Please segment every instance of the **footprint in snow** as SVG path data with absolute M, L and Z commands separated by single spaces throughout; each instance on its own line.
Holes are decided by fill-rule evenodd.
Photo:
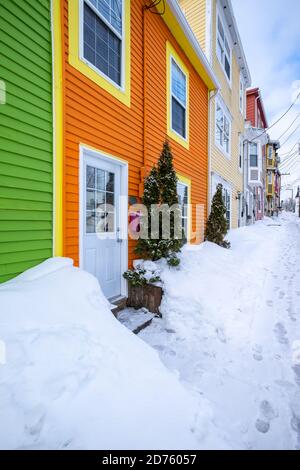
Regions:
M 279 293 L 279 299 L 283 299 L 285 296 L 285 292 L 281 291 Z
M 263 356 L 262 354 L 263 350 L 261 346 L 256 344 L 253 348 L 253 358 L 257 361 L 261 361 L 263 360 Z
M 269 421 L 270 421 L 278 417 L 278 414 L 274 409 L 271 404 L 268 400 L 263 400 L 260 404 L 260 410 L 262 415 Z
M 283 324 L 281 323 L 276 323 L 273 332 L 274 330 L 274 332 L 279 343 L 284 344 L 288 344 L 289 341 L 287 336 L 287 332 Z
M 270 422 L 277 417 L 278 417 L 278 412 L 274 410 L 274 409 L 271 404 L 268 400 L 263 400 L 260 404 L 260 413 L 262 417 L 257 419 L 255 425 L 256 429 L 261 433 L 265 434 L 269 431 L 270 427 Z
M 274 304 L 272 300 L 267 300 L 266 304 L 270 307 L 273 307 Z
M 265 434 L 269 431 L 270 427 L 270 423 L 269 423 L 266 421 L 259 419 L 257 419 L 255 425 L 256 429 L 261 433 Z

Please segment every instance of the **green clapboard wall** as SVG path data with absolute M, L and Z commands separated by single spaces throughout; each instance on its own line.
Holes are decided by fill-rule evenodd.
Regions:
M 53 162 L 52 72 L 51 25 L 50 0 L 0 0 L 0 84 L 2 88 L 0 104 L 0 282 L 5 281 L 52 256 Z M 6 89 L 6 104 L 3 104 L 3 83 Z

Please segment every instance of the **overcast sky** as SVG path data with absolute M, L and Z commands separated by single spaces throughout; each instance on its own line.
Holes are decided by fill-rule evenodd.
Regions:
M 300 91 L 300 0 L 232 0 L 234 10 L 241 38 L 252 78 L 252 86 L 257 86 L 261 89 L 267 114 L 269 125 L 278 119 L 287 109 Z M 295 143 L 300 140 L 300 115 L 291 128 L 281 139 L 282 146 L 281 154 L 289 152 Z M 300 112 L 300 98 L 295 106 L 284 119 L 269 132 L 272 138 L 278 139 Z M 293 164 L 294 158 L 288 167 L 293 179 L 300 173 L 300 155 L 298 159 L 299 163 Z M 289 137 L 295 129 L 295 134 Z M 289 139 L 284 145 L 284 140 Z M 282 160 L 287 157 L 283 155 Z

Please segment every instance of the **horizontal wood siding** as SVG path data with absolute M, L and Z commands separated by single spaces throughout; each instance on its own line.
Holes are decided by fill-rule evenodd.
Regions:
M 203 51 L 206 51 L 206 0 L 177 0 L 183 12 L 195 35 L 198 40 Z
M 256 127 L 256 115 L 255 111 L 256 97 L 254 94 L 251 94 L 247 93 L 247 102 L 246 100 L 247 106 L 247 110 L 246 119 L 252 123 L 250 124 L 254 127 Z
M 39 263 L 52 255 L 52 183 L 53 145 L 52 138 L 53 132 L 52 109 L 52 57 L 50 7 L 50 0 L 0 0 L 0 46 L 1 54 L 0 77 L 6 84 L 6 104 L 0 104 L 0 283 Z
M 176 170 L 192 180 L 192 202 L 206 204 L 207 182 L 208 90 L 180 49 L 160 16 L 144 10 L 144 0 L 131 0 L 131 104 L 129 108 L 68 64 L 68 1 L 64 0 L 64 8 L 63 12 L 65 45 L 65 127 L 66 131 L 64 176 L 65 180 L 64 203 L 65 207 L 64 222 L 64 253 L 79 263 L 79 144 L 85 144 L 126 160 L 129 164 L 129 196 L 139 197 L 140 184 L 145 170 L 149 170 L 159 157 L 167 131 L 166 88 L 166 40 L 170 41 L 190 70 L 190 151 L 170 139 L 174 155 Z M 129 241 L 129 262 L 134 259 L 134 242 Z

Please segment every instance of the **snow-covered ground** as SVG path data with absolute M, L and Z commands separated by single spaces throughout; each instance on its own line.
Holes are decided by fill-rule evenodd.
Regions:
M 300 223 L 294 216 L 287 214 L 275 220 L 267 219 L 251 227 L 234 231 L 230 234 L 231 250 L 226 250 L 209 243 L 184 249 L 180 269 L 169 268 L 162 262 L 156 263 L 164 282 L 163 319 L 155 318 L 150 326 L 136 337 L 114 318 L 95 278 L 77 268 L 67 259 L 52 259 L 0 286 L 0 448 L 127 449 L 225 449 L 292 449 L 300 447 Z
M 231 250 L 225 250 L 208 243 L 201 246 L 184 250 L 180 271 L 164 269 L 162 275 L 165 285 L 165 294 L 162 306 L 163 319 L 154 319 L 152 325 L 140 333 L 141 337 L 158 351 L 162 360 L 169 369 L 178 373 L 180 381 L 192 394 L 206 400 L 210 415 L 209 421 L 198 427 L 198 438 L 201 442 L 201 432 L 220 436 L 224 446 L 239 449 L 291 449 L 300 448 L 300 222 L 293 214 L 284 214 L 278 219 L 267 219 L 252 226 L 231 232 L 229 238 L 232 245 Z

